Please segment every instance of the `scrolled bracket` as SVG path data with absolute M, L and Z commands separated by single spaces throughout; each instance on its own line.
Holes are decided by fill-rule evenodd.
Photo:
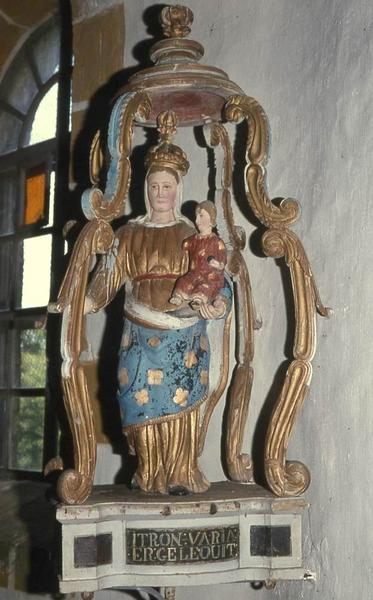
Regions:
M 272 490 L 278 495 L 297 495 L 302 493 L 308 488 L 310 481 L 310 473 L 302 462 L 285 460 L 287 445 L 297 415 L 308 389 L 312 373 L 311 361 L 316 350 L 316 310 L 323 316 L 328 316 L 328 309 L 322 305 L 310 264 L 302 244 L 294 233 L 286 229 L 272 227 L 262 236 L 262 244 L 265 254 L 275 258 L 284 257 L 290 271 L 293 292 L 295 315 L 295 329 L 293 353 L 295 360 L 289 366 L 281 392 L 272 415 L 265 442 L 265 468 L 267 480 Z
M 227 270 L 234 284 L 234 294 L 237 318 L 236 337 L 236 362 L 227 399 L 225 447 L 225 455 L 227 474 L 232 481 L 250 482 L 254 479 L 251 457 L 242 453 L 243 435 L 247 419 L 252 387 L 253 371 L 251 365 L 254 350 L 253 341 L 254 316 L 255 312 L 248 271 L 241 252 L 245 244 L 245 236 L 241 230 L 235 226 L 231 204 L 231 197 L 230 188 L 232 183 L 233 163 L 233 153 L 226 128 L 220 123 L 213 122 L 205 124 L 204 129 L 205 138 L 209 146 L 216 149 L 217 158 L 216 162 L 217 176 L 220 186 L 217 185 L 215 204 L 217 212 L 217 228 L 228 249 L 228 261 Z M 214 392 L 208 402 L 201 429 L 202 448 L 212 410 L 220 396 Z M 229 331 L 225 333 L 224 352 L 228 353 Z
M 110 221 L 123 215 L 125 206 L 125 199 L 128 193 L 131 176 L 131 170 L 129 157 L 131 153 L 134 121 L 144 121 L 149 116 L 151 105 L 148 95 L 142 92 L 129 92 L 119 98 L 114 106 L 109 123 L 108 138 L 108 148 L 110 155 L 110 161 L 105 192 L 94 186 L 82 194 L 82 209 L 87 219 L 91 220 L 95 218 Z M 97 163 L 99 163 L 99 141 L 96 133 L 91 151 L 91 178 L 97 183 Z
M 295 332 L 293 353 L 295 358 L 301 360 L 311 361 L 314 355 L 316 347 L 316 310 L 322 316 L 328 316 L 328 309 L 322 305 L 317 288 L 315 280 L 308 258 L 300 241 L 292 231 L 285 229 L 271 228 L 262 236 L 262 247 L 266 255 L 275 258 L 284 257 L 287 265 L 290 270 L 294 300 L 295 314 Z
M 274 408 L 266 438 L 265 451 L 265 472 L 268 484 L 273 492 L 279 496 L 301 495 L 308 487 L 310 482 L 310 475 L 308 469 L 303 463 L 296 461 L 289 461 L 285 460 L 288 442 L 298 413 L 302 405 L 307 392 L 312 373 L 312 368 L 309 362 L 295 360 L 290 365 L 287 371 L 281 393 Z
M 225 105 L 224 113 L 227 120 L 238 123 L 243 120 L 247 121 L 248 133 L 246 152 L 246 158 L 247 166 L 245 170 L 245 176 L 247 188 L 247 199 L 255 216 L 265 225 L 288 226 L 299 218 L 300 211 L 298 203 L 294 200 L 289 199 L 283 200 L 279 206 L 275 205 L 269 197 L 267 191 L 265 166 L 268 159 L 270 134 L 267 116 L 261 106 L 255 99 L 242 95 L 236 95 L 229 98 Z
M 96 462 L 96 441 L 94 429 L 93 415 L 85 373 L 80 363 L 81 346 L 84 321 L 83 317 L 85 294 L 90 263 L 92 255 L 107 252 L 114 242 L 114 234 L 110 224 L 96 219 L 86 224 L 79 236 L 74 248 L 66 274 L 62 283 L 57 301 L 49 305 L 48 312 L 62 312 L 61 354 L 63 358 L 62 369 L 62 380 L 65 407 L 73 439 L 74 453 L 74 469 L 63 472 L 58 481 L 57 490 L 62 501 L 69 504 L 82 503 L 89 495 L 92 488 Z M 49 472 L 53 469 L 64 469 L 60 459 L 54 459 L 46 466 L 45 473 Z
M 71 504 L 83 502 L 89 495 L 92 488 L 96 461 L 96 443 L 92 410 L 85 373 L 80 363 L 81 344 L 84 322 L 84 303 L 90 262 L 93 255 L 106 253 L 112 246 L 114 239 L 114 233 L 109 222 L 124 213 L 125 200 L 130 182 L 131 171 L 129 158 L 131 151 L 134 121 L 146 119 L 150 111 L 150 100 L 145 93 L 127 93 L 118 99 L 113 109 L 109 125 L 108 146 L 111 159 L 104 193 L 95 186 L 82 194 L 82 208 L 89 221 L 82 230 L 74 247 L 66 274 L 62 283 L 57 301 L 49 304 L 48 311 L 63 313 L 61 341 L 62 365 L 62 381 L 64 392 L 64 402 L 73 438 L 74 452 L 74 469 L 63 472 L 58 481 L 58 492 L 62 501 Z M 95 135 L 90 156 L 92 181 L 97 182 L 102 160 L 99 137 Z M 54 460 L 46 466 L 46 473 L 53 468 L 63 469 L 61 461 Z
M 217 184 L 216 196 L 215 203 L 217 211 L 217 225 L 220 235 L 223 239 L 229 252 L 238 251 L 244 248 L 246 240 L 241 231 L 235 226 L 231 204 L 231 191 L 233 168 L 233 153 L 227 130 L 221 123 L 215 122 L 205 124 L 203 129 L 206 142 L 209 147 L 215 149 L 216 158 L 217 181 L 220 181 L 220 185 Z
M 267 191 L 265 166 L 268 158 L 269 144 L 269 128 L 267 118 L 264 111 L 257 101 L 246 96 L 238 95 L 230 97 L 225 106 L 225 115 L 228 121 L 239 122 L 246 119 L 248 130 L 245 176 L 248 202 L 254 214 L 268 229 L 262 237 L 262 244 L 265 254 L 275 258 L 284 257 L 290 271 L 295 309 L 295 333 L 293 351 L 294 358 L 289 367 L 278 399 L 272 413 L 265 443 L 265 471 L 269 487 L 276 495 L 290 495 L 303 493 L 309 485 L 310 477 L 307 467 L 300 462 L 286 460 L 287 445 L 298 411 L 302 404 L 308 388 L 312 372 L 311 361 L 314 355 L 316 346 L 316 312 L 323 316 L 328 316 L 328 309 L 322 304 L 308 258 L 300 241 L 287 227 L 299 218 L 300 210 L 298 203 L 292 199 L 283 199 L 279 205 L 275 204 L 270 200 Z

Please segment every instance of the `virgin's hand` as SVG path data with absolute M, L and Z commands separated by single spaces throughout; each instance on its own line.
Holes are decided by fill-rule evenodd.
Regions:
M 217 319 L 223 317 L 226 311 L 226 305 L 224 301 L 220 296 L 211 304 L 202 303 L 199 307 L 199 313 L 202 318 L 208 320 Z

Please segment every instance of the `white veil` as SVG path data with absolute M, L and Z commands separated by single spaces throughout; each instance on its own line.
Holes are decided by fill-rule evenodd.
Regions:
M 148 195 L 147 181 L 150 171 L 155 172 L 154 166 L 149 168 L 146 174 L 144 184 L 144 195 L 146 210 L 146 214 L 130 221 L 136 223 L 140 223 L 150 227 L 166 227 L 174 225 L 179 222 L 183 221 L 193 228 L 194 224 L 186 217 L 182 215 L 181 210 L 183 199 L 183 179 L 179 172 L 175 171 L 177 181 L 177 192 L 175 206 L 173 210 L 174 215 L 174 219 L 168 223 L 153 223 L 151 220 L 152 211 Z M 157 167 L 157 171 L 162 172 L 162 168 Z

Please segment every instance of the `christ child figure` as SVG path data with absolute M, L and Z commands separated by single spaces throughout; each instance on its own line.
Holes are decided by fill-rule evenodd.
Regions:
M 216 224 L 216 209 L 214 204 L 207 200 L 200 203 L 196 209 L 196 225 L 199 233 L 186 238 L 183 242 L 183 250 L 187 252 L 189 257 L 189 267 L 188 272 L 177 280 L 169 303 L 179 306 L 184 302 L 189 302 L 196 305 L 210 303 L 216 299 L 224 285 L 224 269 L 227 262 L 227 252 L 224 242 L 212 231 Z

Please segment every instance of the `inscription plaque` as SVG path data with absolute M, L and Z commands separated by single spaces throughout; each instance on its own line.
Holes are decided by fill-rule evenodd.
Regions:
M 195 528 L 183 529 L 126 529 L 126 551 L 128 564 L 156 564 L 179 563 L 210 562 L 230 560 L 238 558 L 239 554 L 239 525 L 199 529 Z

